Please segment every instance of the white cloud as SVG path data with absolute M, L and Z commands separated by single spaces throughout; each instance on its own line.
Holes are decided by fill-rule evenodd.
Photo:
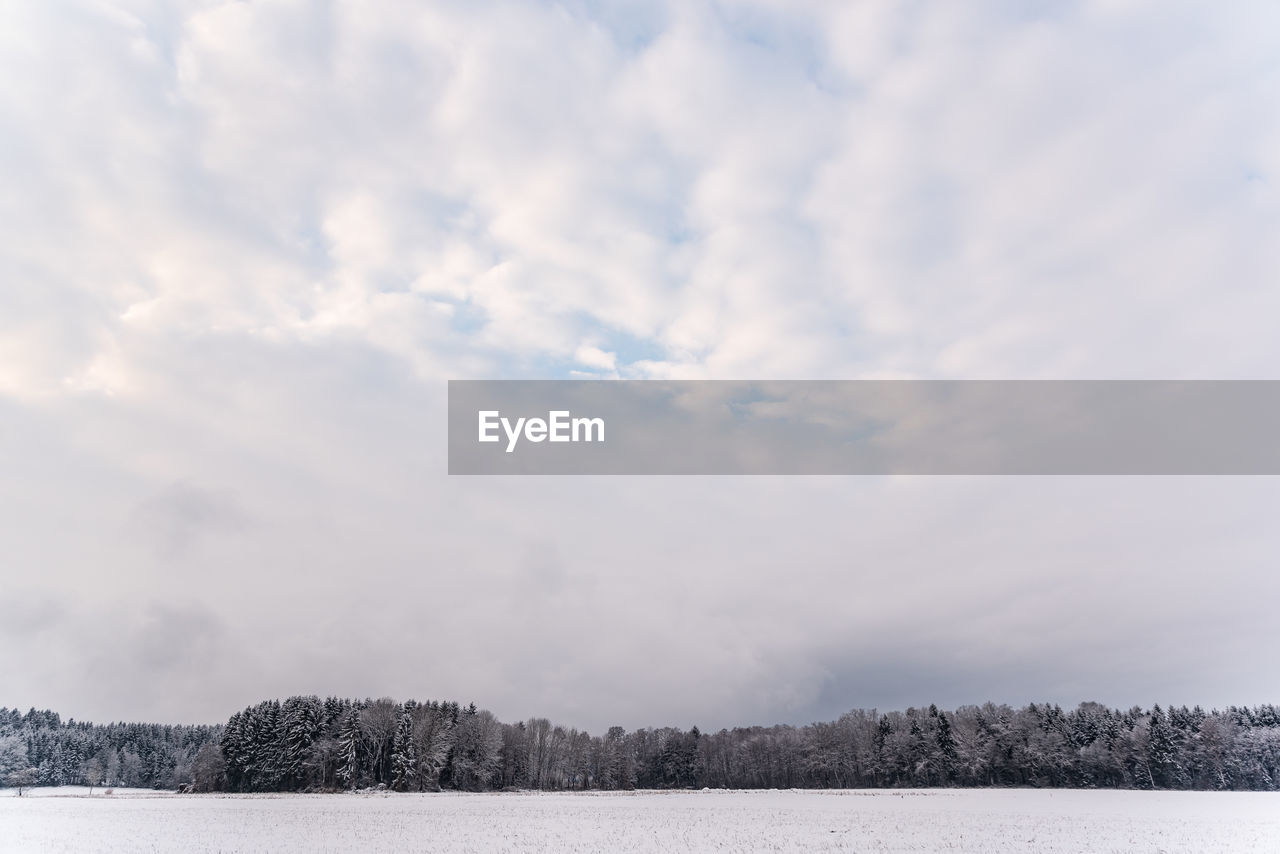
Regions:
M 607 352 L 593 346 L 583 345 L 577 349 L 574 356 L 575 360 L 582 365 L 607 371 L 614 371 L 616 364 L 616 355 L 612 352 Z

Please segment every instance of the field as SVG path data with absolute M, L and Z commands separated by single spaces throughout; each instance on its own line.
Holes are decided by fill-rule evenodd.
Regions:
M 11 790 L 0 795 L 0 851 L 31 852 L 295 852 L 384 850 L 448 852 L 733 852 L 1064 852 L 1188 852 L 1280 852 L 1280 794 L 1035 790 L 787 791 L 725 791 L 552 794 L 540 793 L 397 795 L 376 794 L 248 796 L 178 795 L 134 790 L 88 796 L 85 789 L 43 789 L 17 799 Z

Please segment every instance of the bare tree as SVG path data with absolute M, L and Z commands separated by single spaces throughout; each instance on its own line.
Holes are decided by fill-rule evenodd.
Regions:
M 367 751 L 372 760 L 372 769 L 374 780 L 380 783 L 391 783 L 391 756 L 395 733 L 399 719 L 399 708 L 393 699 L 385 697 L 368 703 L 360 712 L 360 729 L 365 742 Z
M 450 716 L 440 703 L 421 703 L 412 708 L 414 751 L 418 765 L 417 778 L 419 786 L 426 790 L 440 790 L 439 778 L 453 743 L 453 724 Z
M 19 796 L 23 795 L 24 789 L 35 784 L 38 777 L 38 770 L 29 763 L 26 741 L 15 735 L 0 737 L 0 778 L 5 784 L 16 788 Z
M 104 782 L 105 767 L 106 763 L 102 750 L 85 760 L 81 763 L 81 774 L 89 790 L 89 795 L 92 795 L 94 787 Z
M 221 790 L 225 782 L 226 764 L 221 748 L 217 744 L 209 743 L 202 746 L 195 756 L 192 765 L 193 785 L 196 792 L 209 792 Z
M 454 780 L 461 789 L 480 790 L 488 787 L 498 768 L 502 743 L 501 725 L 488 710 L 473 711 L 469 710 L 459 720 L 455 737 L 453 766 Z
M 17 796 L 22 797 L 25 789 L 35 785 L 38 779 L 39 774 L 38 769 L 32 767 L 28 767 L 17 771 L 10 772 L 5 779 L 7 785 L 11 786 L 17 789 Z

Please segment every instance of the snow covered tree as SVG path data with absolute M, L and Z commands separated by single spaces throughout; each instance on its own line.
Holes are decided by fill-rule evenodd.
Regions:
M 227 764 L 224 757 L 222 749 L 213 743 L 209 743 L 202 746 L 197 753 L 192 765 L 193 786 L 196 792 L 211 792 L 220 790 L 225 786 Z
M 952 782 L 958 760 L 957 745 L 952 728 L 947 716 L 944 712 L 937 712 L 937 724 L 936 739 L 941 769 L 946 782 Z
M 27 745 L 24 739 L 16 735 L 7 735 L 0 738 L 0 777 L 29 766 Z
M 415 705 L 411 712 L 413 724 L 414 753 L 418 763 L 417 776 L 418 785 L 424 790 L 439 791 L 440 779 L 453 746 L 454 734 L 454 716 L 444 704 L 436 702 Z
M 400 709 L 393 699 L 384 697 L 377 700 L 367 701 L 359 713 L 360 728 L 364 738 L 364 746 L 370 761 L 370 771 L 376 783 L 390 783 L 391 773 L 391 756 L 395 733 L 399 723 Z
M 16 788 L 18 794 L 22 795 L 25 788 L 34 784 L 38 776 L 38 772 L 28 759 L 28 750 L 25 740 L 15 735 L 0 737 L 0 783 Z
M 282 728 L 283 741 L 281 763 L 282 788 L 292 790 L 309 785 L 308 773 L 312 767 L 309 762 L 313 743 L 322 733 L 322 720 L 323 710 L 318 696 L 288 698 L 282 708 Z
M 483 710 L 476 711 L 473 706 L 459 718 L 454 744 L 453 763 L 453 779 L 456 787 L 470 791 L 479 791 L 487 788 L 498 767 L 501 744 L 501 727 L 490 712 Z
M 221 741 L 221 747 L 225 763 L 225 776 L 227 787 L 232 791 L 244 791 L 244 782 L 249 761 L 249 747 L 245 738 L 243 713 L 238 712 L 233 714 L 224 728 Z
M 360 756 L 363 737 L 361 731 L 358 711 L 352 708 L 342 719 L 338 735 L 338 753 L 337 778 L 340 784 L 349 789 L 354 789 L 358 784 L 361 777 L 361 769 Z
M 413 730 L 412 708 L 408 708 L 402 714 L 394 737 L 392 753 L 392 788 L 398 791 L 416 791 L 419 783 L 418 774 L 419 769 Z

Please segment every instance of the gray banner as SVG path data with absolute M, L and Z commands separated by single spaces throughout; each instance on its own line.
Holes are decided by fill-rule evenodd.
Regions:
M 1109 474 L 1280 474 L 1280 381 L 486 381 L 449 382 L 449 474 L 998 474 L 1100 475 Z

